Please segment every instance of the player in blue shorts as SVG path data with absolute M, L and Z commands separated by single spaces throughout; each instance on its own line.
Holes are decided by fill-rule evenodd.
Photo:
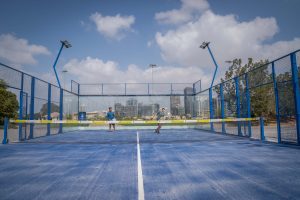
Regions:
M 106 117 L 108 121 L 115 121 L 116 119 L 115 118 L 115 114 L 112 110 L 112 107 L 109 107 L 109 111 L 107 113 Z M 109 126 L 109 131 L 112 131 L 111 128 L 113 125 L 113 131 L 115 131 L 115 124 L 114 123 L 110 123 Z

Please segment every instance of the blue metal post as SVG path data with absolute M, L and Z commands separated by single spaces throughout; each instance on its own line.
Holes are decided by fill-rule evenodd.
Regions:
M 72 88 L 73 82 L 73 80 L 71 80 L 71 92 L 73 92 L 73 86 Z
M 51 120 L 51 85 L 52 84 L 48 83 L 48 96 L 47 111 L 47 120 Z M 47 125 L 47 136 L 49 136 L 51 132 L 51 127 L 49 123 Z
M 9 121 L 7 117 L 5 117 L 4 120 L 4 131 L 3 135 L 4 133 L 3 137 L 2 144 L 7 144 L 8 142 L 7 136 L 8 130 L 8 125 Z
M 213 79 L 210 87 L 214 86 L 213 85 L 217 70 L 218 70 L 218 66 L 212 52 L 209 46 L 210 45 L 207 45 L 211 58 L 212 58 L 216 68 L 215 69 Z
M 260 117 L 260 125 L 261 139 L 263 142 L 265 140 L 264 129 L 264 118 L 262 117 Z
M 292 71 L 293 89 L 294 91 L 295 109 L 296 120 L 297 138 L 297 143 L 300 144 L 300 89 L 299 84 L 298 69 L 297 62 L 296 53 L 292 53 L 290 57 L 291 61 Z
M 196 94 L 195 83 L 193 83 L 193 95 L 195 95 Z
M 220 86 L 220 90 L 221 106 L 221 118 L 223 119 L 225 118 L 224 105 L 224 98 L 223 87 L 223 83 L 221 83 Z M 222 133 L 225 134 L 226 134 L 225 123 L 226 122 L 222 122 Z
M 60 89 L 61 87 L 61 85 L 57 74 L 56 67 L 57 62 L 60 55 L 64 46 L 63 42 L 62 44 L 61 42 L 61 46 L 58 54 L 54 63 L 53 67 L 55 74 L 59 87 Z
M 193 83 L 193 107 L 192 116 L 193 118 L 196 117 L 195 105 L 196 101 L 196 97 L 195 93 L 196 95 L 195 83 Z
M 35 77 L 32 77 L 31 80 L 31 88 L 30 109 L 30 120 L 34 120 L 35 108 L 34 110 L 35 89 Z M 30 129 L 29 138 L 32 139 L 33 139 L 34 131 L 34 124 L 32 123 L 30 123 Z
M 78 98 L 77 107 L 78 121 L 79 119 L 80 105 L 80 84 L 78 84 Z
M 60 107 L 59 120 L 63 120 L 63 89 L 60 89 Z M 57 133 L 62 133 L 63 131 L 63 125 L 61 122 L 59 125 L 59 132 Z
M 26 118 L 27 120 L 28 112 L 28 93 L 25 93 L 26 100 L 25 113 Z M 27 137 L 27 126 L 25 123 L 25 138 L 24 138 L 26 141 Z
M 19 102 L 20 100 L 19 106 L 20 104 L 19 111 L 19 118 L 20 120 L 23 119 L 23 97 L 24 81 L 24 73 L 22 73 L 21 76 L 21 82 L 20 93 Z M 19 141 L 23 140 L 22 139 L 22 125 L 20 122 L 19 127 Z
M 277 137 L 278 143 L 281 143 L 281 131 L 280 118 L 279 101 L 278 89 L 276 77 L 275 66 L 274 62 L 272 62 L 272 75 L 274 91 L 275 101 L 276 116 L 277 126 Z
M 236 106 L 237 118 L 240 118 L 240 101 L 239 86 L 239 77 L 235 77 L 234 80 L 235 80 L 236 96 Z M 239 136 L 243 135 L 241 133 L 241 127 L 240 122 L 237 122 L 238 128 L 238 134 Z
M 125 82 L 125 96 L 127 92 L 127 84 Z
M 210 87 L 209 90 L 209 101 L 210 115 L 210 119 L 213 119 L 214 117 L 213 103 L 212 94 L 212 87 Z M 213 122 L 210 123 L 211 131 L 215 131 L 214 130 Z
M 248 74 L 249 73 L 245 74 L 246 86 L 246 95 L 247 111 L 247 117 L 250 118 L 251 118 L 251 100 L 249 86 Z M 251 121 L 248 121 L 248 127 L 249 137 L 253 136 L 252 135 L 251 125 Z

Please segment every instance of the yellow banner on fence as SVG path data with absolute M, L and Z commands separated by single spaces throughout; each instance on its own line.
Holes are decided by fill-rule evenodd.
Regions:
M 160 121 L 154 120 L 130 120 L 110 121 L 88 120 L 84 121 L 74 120 L 10 120 L 11 123 L 20 123 L 39 124 L 81 124 L 102 125 L 112 124 L 125 125 L 154 125 L 159 123 L 164 124 L 193 124 L 210 123 L 231 122 L 252 121 L 256 121 L 260 119 L 258 118 L 226 118 L 224 119 L 200 119 L 178 120 L 158 120 Z

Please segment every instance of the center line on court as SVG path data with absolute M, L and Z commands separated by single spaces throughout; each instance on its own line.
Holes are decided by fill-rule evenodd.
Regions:
M 144 189 L 143 180 L 142 167 L 141 160 L 140 149 L 139 138 L 139 134 L 137 130 L 137 158 L 138 164 L 137 162 L 138 168 L 138 199 L 140 200 L 144 200 Z

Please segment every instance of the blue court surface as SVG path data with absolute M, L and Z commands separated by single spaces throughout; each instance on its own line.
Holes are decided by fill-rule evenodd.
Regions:
M 114 132 L 103 131 L 78 131 L 34 139 L 27 142 L 3 145 L 0 146 L 0 199 L 102 199 L 181 199 L 284 199 L 300 199 L 300 149 L 296 147 L 264 143 L 246 138 L 216 134 L 192 129 L 178 130 L 162 130 L 160 135 L 154 134 L 152 130 L 128 130 L 122 130 Z M 140 160 L 141 168 L 137 167 Z

